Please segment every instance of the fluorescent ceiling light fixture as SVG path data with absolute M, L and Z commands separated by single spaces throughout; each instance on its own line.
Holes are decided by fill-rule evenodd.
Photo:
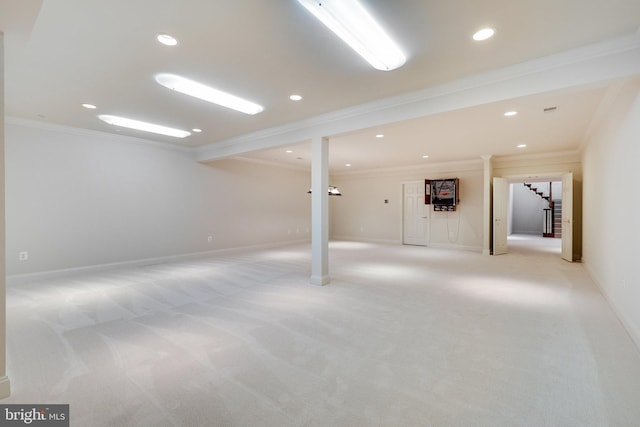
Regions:
M 293 94 L 288 98 L 293 101 L 298 101 L 302 100 L 302 96 L 298 94 Z
M 167 46 L 176 46 L 178 43 L 177 39 L 172 36 L 168 34 L 158 34 L 156 37 L 157 41 Z
M 99 115 L 98 118 L 103 121 L 109 124 L 122 127 L 154 133 L 173 137 L 182 138 L 189 136 L 191 133 L 187 131 L 172 128 L 164 126 L 131 119 L 112 115 Z
M 191 130 L 195 133 L 201 133 L 202 131 L 202 129 L 198 128 L 194 128 Z
M 490 38 L 495 34 L 495 30 L 491 28 L 486 28 L 478 31 L 473 35 L 473 39 L 477 41 L 482 41 Z
M 383 29 L 357 0 L 298 0 L 304 7 L 374 67 L 379 70 L 386 71 L 395 69 L 403 65 L 406 61 L 405 56 L 401 50 Z
M 425 159 L 429 158 L 429 155 L 422 155 L 422 158 Z
M 374 136 L 377 138 L 384 138 L 385 135 L 383 134 L 378 134 Z
M 83 105 L 81 106 L 87 109 L 95 109 L 98 107 L 95 105 L 87 103 L 80 104 Z
M 251 115 L 257 114 L 263 111 L 263 107 L 254 103 L 236 96 L 208 86 L 173 74 L 162 73 L 155 76 L 155 80 L 161 85 L 169 89 L 215 104 Z
M 350 167 L 353 166 L 349 163 L 345 164 L 346 167 Z
M 515 116 L 519 113 L 516 111 L 509 111 L 504 113 L 504 116 L 509 117 Z
M 526 148 L 527 146 L 527 144 L 521 144 L 517 145 L 517 148 Z
M 285 152 L 290 154 L 293 153 L 293 150 L 289 150 L 291 149 L 285 151 Z

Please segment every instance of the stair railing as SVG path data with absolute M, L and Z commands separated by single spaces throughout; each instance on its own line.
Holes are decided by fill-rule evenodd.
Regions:
M 552 182 L 548 182 L 548 193 L 547 188 L 543 188 L 542 190 L 530 183 L 524 183 L 523 185 L 528 188 L 537 195 L 548 202 L 549 208 L 543 210 L 543 237 L 555 237 L 554 228 L 554 223 L 553 212 L 554 206 L 552 190 Z

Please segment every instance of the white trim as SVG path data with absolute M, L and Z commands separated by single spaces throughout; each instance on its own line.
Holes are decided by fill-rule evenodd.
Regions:
M 583 258 L 581 262 L 584 266 L 587 272 L 605 298 L 614 313 L 638 349 L 640 351 L 640 330 L 635 327 L 633 322 L 628 319 L 627 318 L 609 293 L 607 289 L 603 284 L 604 283 L 598 276 L 587 261 Z
M 382 175 L 404 175 L 410 172 L 419 172 L 423 173 L 440 172 L 449 172 L 453 171 L 457 172 L 481 170 L 482 166 L 482 159 L 469 159 L 465 160 L 435 163 L 405 166 L 362 170 L 338 172 L 330 174 L 333 176 L 356 176 L 369 175 L 378 177 Z
M 64 277 L 72 276 L 96 274 L 113 270 L 145 266 L 155 264 L 177 262 L 199 259 L 221 255 L 265 249 L 281 247 L 297 244 L 310 243 L 310 239 L 300 239 L 294 240 L 254 245 L 228 248 L 184 254 L 150 258 L 102 264 L 39 272 L 34 273 L 20 274 L 7 276 L 7 285 L 15 286 L 26 283 L 48 280 Z
M 233 156 L 235 157 L 230 157 L 230 159 L 247 162 L 249 163 L 258 164 L 280 168 L 290 170 L 301 172 L 310 172 L 311 169 L 310 166 L 297 166 L 285 163 L 274 161 L 262 159 L 252 158 L 241 156 Z
M 198 161 L 204 162 L 257 150 L 276 147 L 308 140 L 313 135 L 330 136 L 373 126 L 385 124 L 538 93 L 587 85 L 633 75 L 640 73 L 640 65 L 636 59 L 637 53 L 640 49 L 640 34 L 632 35 L 590 45 L 472 76 L 407 94 L 381 99 L 284 125 L 278 126 L 220 141 L 196 148 Z
M 111 133 L 88 129 L 67 126 L 13 117 L 7 117 L 5 123 L 8 124 L 49 131 L 66 133 L 68 134 L 93 138 L 107 138 L 113 140 L 121 141 L 125 143 L 131 143 L 149 145 L 159 148 L 186 153 L 194 157 L 194 149 L 190 147 L 162 142 L 136 137 Z
M 564 161 L 568 160 L 577 161 L 581 161 L 581 150 L 568 150 L 564 151 L 549 152 L 528 154 L 496 156 L 492 156 L 492 160 L 498 162 L 511 162 L 521 160 L 529 160 L 552 159 L 561 159 Z

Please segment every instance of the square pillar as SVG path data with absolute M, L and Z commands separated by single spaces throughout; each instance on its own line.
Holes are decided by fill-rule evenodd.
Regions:
M 9 397 L 10 393 L 10 384 L 6 370 L 6 281 L 5 260 L 6 244 L 5 221 L 5 189 L 4 134 L 5 134 L 4 127 L 4 34 L 0 31 L 0 243 L 0 348 L 0 399 Z
M 330 282 L 328 263 L 329 210 L 328 207 L 328 189 L 329 185 L 328 178 L 328 139 L 323 137 L 312 137 L 312 165 L 311 178 L 312 200 L 312 272 L 310 280 L 310 284 L 322 286 Z

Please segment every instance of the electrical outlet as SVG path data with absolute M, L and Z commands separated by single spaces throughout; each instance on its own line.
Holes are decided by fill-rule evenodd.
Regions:
M 27 261 L 28 259 L 28 252 L 24 251 L 23 252 L 19 252 L 19 261 Z

